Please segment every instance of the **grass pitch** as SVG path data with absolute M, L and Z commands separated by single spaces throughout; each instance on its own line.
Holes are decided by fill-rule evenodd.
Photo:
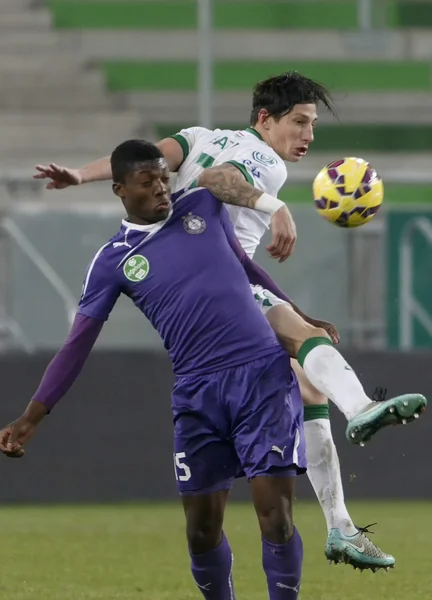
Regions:
M 75 507 L 1 507 L 2 560 L 0 600 L 198 600 L 202 597 L 194 585 L 189 570 L 189 559 L 185 542 L 183 514 L 180 504 L 142 505 Z M 384 550 L 396 556 L 397 564 L 393 572 L 360 573 L 345 565 L 328 566 L 323 551 L 326 535 L 323 517 L 317 504 L 298 502 L 295 509 L 296 523 L 304 539 L 305 555 L 301 600 L 432 600 L 432 503 L 351 503 L 349 508 L 357 523 L 363 525 L 378 520 L 373 538 Z M 228 509 L 225 528 L 235 555 L 234 574 L 237 600 L 264 600 L 267 596 L 264 576 L 261 569 L 261 544 L 252 506 L 232 503 Z

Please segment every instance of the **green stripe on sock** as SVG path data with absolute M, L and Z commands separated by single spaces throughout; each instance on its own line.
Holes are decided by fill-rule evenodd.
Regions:
M 320 337 L 313 337 L 315 338 L 310 338 L 303 343 L 299 350 L 297 354 L 297 360 L 303 368 L 304 361 L 308 353 L 316 347 L 322 345 L 329 345 L 333 346 L 333 344 L 328 338 Z
M 320 419 L 329 419 L 329 406 L 327 403 L 322 405 L 314 405 L 304 406 L 304 421 L 310 421 Z

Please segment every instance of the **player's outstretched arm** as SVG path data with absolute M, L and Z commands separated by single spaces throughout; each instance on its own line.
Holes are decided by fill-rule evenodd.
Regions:
M 25 454 L 24 446 L 33 435 L 38 424 L 51 410 L 55 405 L 70 389 L 80 373 L 103 326 L 103 322 L 92 318 L 77 314 L 73 325 L 64 345 L 52 360 L 45 372 L 38 388 L 23 414 L 17 419 L 5 427 L 0 432 L 0 451 L 10 458 L 20 458 Z
M 55 162 L 48 165 L 35 165 L 36 172 L 32 177 L 40 180 L 49 179 L 45 189 L 54 190 L 52 189 L 60 190 L 72 186 L 93 182 L 103 181 L 112 179 L 112 173 L 110 160 L 110 156 L 105 156 L 81 167 L 76 169 L 57 165 Z M 176 172 L 183 161 L 184 157 L 183 150 L 179 142 L 172 138 L 167 138 L 160 141 L 157 145 L 164 155 L 168 163 L 169 168 L 171 172 Z
M 267 249 L 273 258 L 278 258 L 281 263 L 292 254 L 297 237 L 296 227 L 290 211 L 284 202 L 256 188 L 246 181 L 240 170 L 235 166 L 229 163 L 225 163 L 219 166 L 207 168 L 200 175 L 197 181 L 198 186 L 207 188 L 211 193 L 221 201 L 228 204 L 245 207 L 263 212 L 272 216 L 271 224 L 272 240 Z

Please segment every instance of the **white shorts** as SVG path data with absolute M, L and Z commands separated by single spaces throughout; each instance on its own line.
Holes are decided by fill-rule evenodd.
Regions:
M 253 294 L 256 301 L 259 305 L 261 311 L 264 315 L 273 307 L 279 305 L 287 304 L 286 300 L 283 300 L 276 296 L 268 290 L 258 285 L 250 285 Z

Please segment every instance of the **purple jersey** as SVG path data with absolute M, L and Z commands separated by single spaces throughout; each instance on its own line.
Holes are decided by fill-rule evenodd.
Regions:
M 245 271 L 231 248 L 236 238 L 227 212 L 221 203 L 207 190 L 197 189 L 174 194 L 172 213 L 165 221 L 152 225 L 142 226 L 123 221 L 121 229 L 95 256 L 87 270 L 78 312 L 93 319 L 106 320 L 121 293 L 126 294 L 149 320 L 160 335 L 169 354 L 176 374 L 207 373 L 242 364 L 277 351 L 281 348 L 273 331 L 254 300 Z

